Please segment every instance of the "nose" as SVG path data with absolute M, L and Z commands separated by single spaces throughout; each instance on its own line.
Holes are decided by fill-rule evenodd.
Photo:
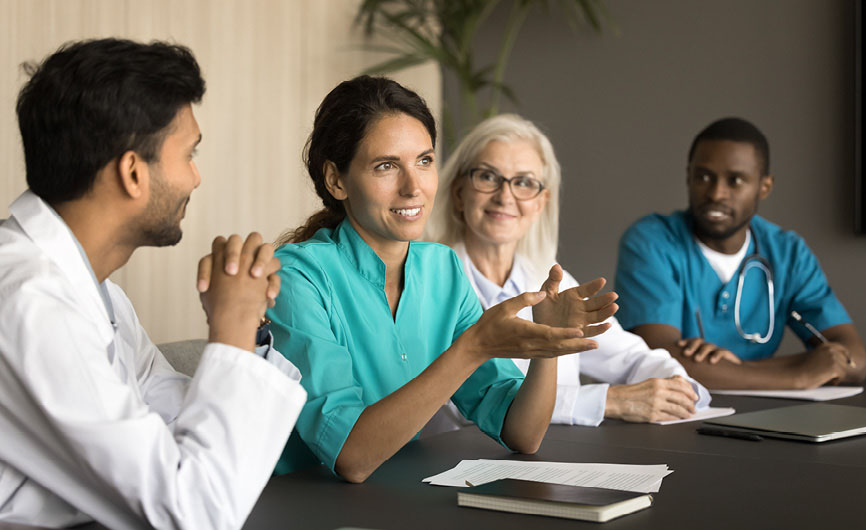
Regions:
M 499 189 L 493 194 L 493 200 L 499 204 L 509 204 L 516 201 L 516 199 L 514 196 L 509 182 L 503 181 Z
M 400 188 L 400 195 L 406 197 L 414 197 L 420 194 L 420 177 L 414 168 L 409 168 L 402 172 L 402 176 Z
M 202 179 L 200 174 L 194 161 L 191 161 L 191 167 L 193 172 L 194 178 L 194 189 L 198 187 L 201 183 Z
M 707 192 L 707 197 L 716 202 L 723 200 L 729 196 L 730 189 L 724 179 L 719 178 L 712 180 L 708 187 Z

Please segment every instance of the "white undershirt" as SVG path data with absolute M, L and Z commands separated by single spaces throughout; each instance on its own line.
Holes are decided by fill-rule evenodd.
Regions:
M 747 252 L 751 239 L 751 231 L 746 231 L 746 236 L 743 246 L 734 254 L 725 254 L 712 249 L 696 238 L 697 243 L 702 253 L 718 276 L 723 284 L 727 284 L 737 271 Z

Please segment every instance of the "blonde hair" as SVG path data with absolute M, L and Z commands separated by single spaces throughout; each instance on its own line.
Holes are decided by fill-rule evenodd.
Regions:
M 534 145 L 544 164 L 541 179 L 549 195 L 548 203 L 540 216 L 522 239 L 518 242 L 517 250 L 533 267 L 533 275 L 546 277 L 547 271 L 555 261 L 558 244 L 559 199 L 561 183 L 561 170 L 550 141 L 533 123 L 515 114 L 502 114 L 482 121 L 463 139 L 445 164 L 440 173 L 439 187 L 435 201 L 436 206 L 432 212 L 425 231 L 425 238 L 451 246 L 463 241 L 466 226 L 462 214 L 456 210 L 452 191 L 468 173 L 478 156 L 491 141 L 511 142 L 517 140 L 526 140 Z

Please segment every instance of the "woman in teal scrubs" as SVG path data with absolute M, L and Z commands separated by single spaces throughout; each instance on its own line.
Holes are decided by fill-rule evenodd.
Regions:
M 283 264 L 281 293 L 269 314 L 276 348 L 299 368 L 308 399 L 275 472 L 282 474 L 319 461 L 347 480 L 361 483 L 380 465 L 414 437 L 439 408 L 450 399 L 487 434 L 512 450 L 529 453 L 537 451 L 549 423 L 556 396 L 556 356 L 597 347 L 589 338 L 608 329 L 602 322 L 617 310 L 614 293 L 596 296 L 602 285 L 598 283 L 556 293 L 562 270 L 554 266 L 542 293 L 527 293 L 483 312 L 454 252 L 442 245 L 419 242 L 436 193 L 438 181 L 435 160 L 435 122 L 420 96 L 389 79 L 363 76 L 337 85 L 319 106 L 305 155 L 306 168 L 325 207 L 299 228 L 286 234 L 277 255 Z M 509 357 L 534 358 L 525 379 Z M 518 318 L 517 311 L 532 304 L 537 323 Z

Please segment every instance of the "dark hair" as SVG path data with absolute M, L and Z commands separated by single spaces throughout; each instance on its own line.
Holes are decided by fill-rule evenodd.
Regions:
M 755 125 L 741 118 L 731 117 L 718 120 L 712 123 L 700 132 L 693 141 L 688 153 L 688 162 L 691 162 L 698 143 L 705 140 L 725 140 L 752 144 L 759 158 L 762 176 L 768 175 L 770 165 L 768 141 L 764 135 Z
M 17 114 L 24 150 L 28 187 L 50 205 L 80 198 L 92 189 L 98 171 L 127 151 L 136 151 L 147 162 L 156 161 L 169 124 L 183 105 L 200 102 L 206 88 L 199 66 L 189 48 L 157 41 L 147 44 L 117 39 L 102 39 L 67 43 L 39 64 L 23 65 L 31 77 L 20 91 L 17 103 Z
M 321 228 L 335 228 L 346 216 L 342 203 L 330 194 L 325 185 L 324 167 L 326 162 L 331 161 L 340 173 L 345 173 L 356 153 L 358 147 L 372 124 L 384 115 L 402 113 L 419 120 L 427 130 L 435 148 L 436 136 L 435 120 L 426 104 L 419 95 L 388 78 L 363 75 L 341 83 L 326 96 L 316 112 L 313 131 L 307 141 L 304 152 L 304 160 L 317 194 L 322 200 L 324 208 L 310 217 L 303 225 L 280 236 L 277 243 L 300 242 L 309 239 Z

